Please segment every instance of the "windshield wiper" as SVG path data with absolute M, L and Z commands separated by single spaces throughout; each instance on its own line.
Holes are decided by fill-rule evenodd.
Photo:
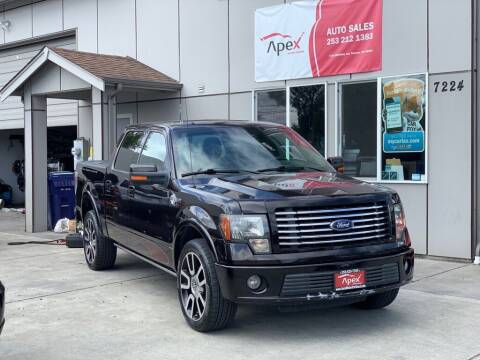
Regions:
M 289 166 L 281 165 L 277 167 L 276 167 L 261 169 L 257 170 L 257 172 L 261 172 L 259 173 L 266 172 L 276 171 L 285 172 L 291 171 L 310 170 L 324 172 L 326 171 L 324 170 L 313 167 L 307 166 Z
M 230 174 L 235 174 L 243 172 L 251 173 L 255 174 L 259 172 L 246 170 L 228 169 L 216 169 L 210 168 L 208 169 L 200 170 L 192 172 L 189 172 L 181 174 L 182 177 L 205 174 L 208 175 L 212 175 L 221 173 Z

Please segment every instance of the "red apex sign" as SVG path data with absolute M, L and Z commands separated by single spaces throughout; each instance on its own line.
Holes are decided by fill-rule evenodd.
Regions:
M 256 82 L 325 76 L 349 73 L 376 71 L 381 69 L 382 61 L 382 0 L 317 0 L 315 1 L 304 1 L 260 9 L 255 12 L 255 64 Z

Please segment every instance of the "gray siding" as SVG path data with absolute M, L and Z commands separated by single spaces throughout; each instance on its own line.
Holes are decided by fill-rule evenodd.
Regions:
M 466 258 L 470 257 L 471 231 L 471 214 L 470 210 L 472 201 L 471 184 L 472 175 L 471 166 L 471 107 L 470 98 L 471 84 L 469 71 L 464 73 L 436 75 L 430 76 L 430 81 L 429 162 L 428 215 L 429 254 L 434 255 Z M 433 93 L 433 85 L 434 81 L 464 81 L 465 87 L 462 92 Z
M 228 1 L 208 0 L 180 0 L 180 80 L 184 86 L 182 92 L 183 96 L 189 96 L 219 94 L 228 93 Z M 201 84 L 205 86 L 204 93 L 199 93 L 198 88 Z M 189 116 L 196 116 L 192 112 Z M 193 102 L 198 103 L 199 99 Z
M 4 85 L 24 66 L 29 62 L 45 44 L 37 44 L 33 45 L 28 45 L 17 48 L 6 50 L 0 52 L 0 87 Z M 48 105 L 47 110 L 49 126 L 76 125 L 77 121 L 77 114 L 78 110 L 76 101 L 56 99 L 48 99 Z M 0 105 L 0 129 L 8 129 L 23 128 L 24 124 L 24 107 L 19 97 L 10 97 Z M 47 45 L 72 49 L 76 48 L 75 40 L 72 36 L 67 38 L 48 41 Z M 36 85 L 41 87 L 41 84 Z
M 336 82 L 374 79 L 380 76 L 426 72 L 430 73 L 429 134 L 429 184 L 392 184 L 404 200 L 409 226 L 417 252 L 443 256 L 470 257 L 471 215 L 471 118 L 470 103 L 471 89 L 468 83 L 471 75 L 471 0 L 383 0 L 383 70 L 375 73 L 349 74 L 325 78 L 292 80 L 258 84 L 254 82 L 254 10 L 261 7 L 282 4 L 285 0 L 59 0 L 47 0 L 7 11 L 3 15 L 12 22 L 11 28 L 4 34 L 0 31 L 0 44 L 67 29 L 77 28 L 77 42 L 79 50 L 131 56 L 179 80 L 185 86 L 180 94 L 125 94 L 119 98 L 118 115 L 132 115 L 133 122 L 166 121 L 201 118 L 237 118 L 250 120 L 252 116 L 252 90 L 328 82 L 327 90 L 328 156 L 336 155 L 335 140 L 338 117 L 338 94 L 335 86 Z M 0 127 L 23 127 L 23 113 L 17 98 L 13 98 L 0 105 Z M 48 109 L 49 120 L 56 119 L 57 123 L 75 120 L 76 104 L 51 99 Z M 7 81 L 36 51 L 11 54 L 11 62 L 0 59 L 0 83 Z M 432 82 L 461 78 L 467 85 L 461 93 L 433 94 Z M 87 120 L 80 125 L 87 133 L 91 132 Z M 199 86 L 203 86 L 205 91 L 199 92 Z M 87 113 L 88 107 L 80 111 Z
M 102 0 L 98 2 L 98 52 L 108 54 L 136 57 L 136 39 L 135 0 Z
M 433 73 L 447 72 L 467 70 L 471 70 L 471 42 L 472 38 L 471 33 L 471 13 L 472 3 L 468 0 L 435 0 L 429 2 L 429 54 L 430 60 L 429 67 L 429 71 Z
M 178 15 L 178 0 L 137 0 L 137 56 L 139 60 L 154 68 L 159 69 L 166 74 L 176 79 L 180 78 L 179 54 Z M 158 53 L 161 48 L 161 54 Z

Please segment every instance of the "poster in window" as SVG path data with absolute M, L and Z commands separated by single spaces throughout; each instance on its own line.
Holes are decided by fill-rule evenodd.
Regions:
M 382 100 L 382 180 L 394 180 L 425 181 L 425 147 L 426 95 L 426 74 L 389 78 L 381 79 Z

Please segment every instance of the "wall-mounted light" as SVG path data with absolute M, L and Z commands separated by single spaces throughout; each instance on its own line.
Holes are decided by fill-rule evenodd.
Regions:
M 4 21 L 0 21 L 0 26 L 4 32 L 8 30 L 11 25 L 11 22 L 8 20 L 2 20 Z

